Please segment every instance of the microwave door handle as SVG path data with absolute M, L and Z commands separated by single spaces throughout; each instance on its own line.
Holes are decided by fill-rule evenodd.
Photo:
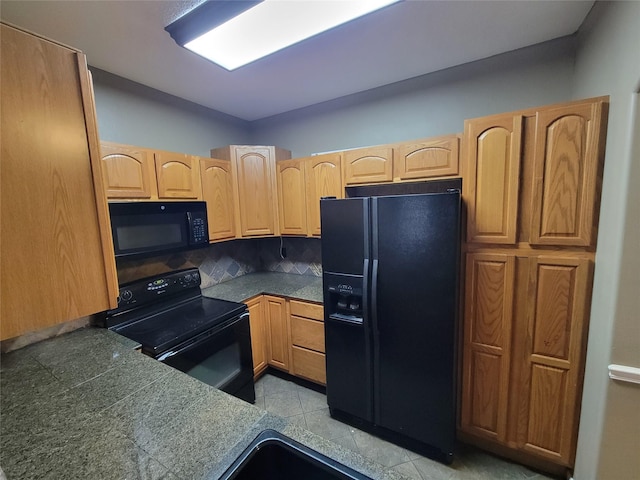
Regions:
M 186 215 L 187 223 L 188 229 L 187 227 L 188 244 L 191 245 L 194 243 L 194 240 L 192 232 L 193 232 L 193 217 L 191 212 L 187 210 Z

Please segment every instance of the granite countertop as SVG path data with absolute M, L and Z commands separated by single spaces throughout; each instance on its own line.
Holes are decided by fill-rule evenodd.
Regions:
M 264 293 L 318 303 L 322 303 L 322 278 L 308 275 L 301 275 L 271 272 L 259 272 L 245 275 L 202 290 L 203 295 L 210 297 L 233 301 L 242 302 L 254 296 Z
M 0 366 L 0 464 L 8 479 L 147 479 L 214 479 L 219 477 L 261 430 L 272 428 L 375 479 L 398 479 L 403 477 L 376 464 L 343 447 L 332 443 L 298 426 L 198 381 L 133 349 L 136 343 L 105 329 L 88 327 L 2 355 Z

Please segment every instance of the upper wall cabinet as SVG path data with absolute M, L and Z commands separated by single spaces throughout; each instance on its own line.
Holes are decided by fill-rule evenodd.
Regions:
M 1 212 L 0 277 L 0 341 L 116 307 L 118 287 L 107 205 L 102 176 L 94 102 L 85 56 L 81 52 L 0 23 L 1 126 L 2 138 Z
M 307 219 L 308 231 L 310 236 L 321 236 L 320 208 L 320 199 L 323 197 L 329 197 L 344 198 L 344 186 L 342 180 L 342 171 L 341 166 L 342 158 L 342 154 L 338 153 L 330 153 L 305 158 Z
M 466 168 L 464 187 L 468 214 L 467 242 L 480 244 L 514 244 L 524 242 L 534 246 L 594 247 L 604 154 L 606 103 L 599 98 L 527 111 L 466 120 L 464 137 Z
M 148 199 L 157 198 L 157 188 L 153 152 L 148 149 L 101 141 L 102 167 L 106 190 L 108 198 L 131 198 Z
M 468 222 L 467 237 L 468 242 L 490 244 L 516 244 L 519 183 L 523 119 L 521 115 L 502 114 L 465 121 L 464 138 L 468 165 L 463 186 L 467 203 Z
M 345 186 L 363 184 L 410 181 L 459 175 L 459 135 L 448 135 L 409 142 L 356 149 L 342 152 L 343 156 L 343 173 Z
M 602 102 L 587 102 L 537 112 L 535 122 L 535 150 L 533 160 L 533 193 L 531 203 L 530 243 L 536 245 L 595 246 L 595 229 L 599 192 L 598 178 L 601 174 L 604 147 L 603 106 Z
M 103 178 L 108 198 L 121 199 L 152 200 L 164 199 L 189 200 L 202 200 L 202 193 L 200 175 L 199 157 L 191 156 L 186 154 L 162 151 L 110 142 L 103 141 L 100 143 L 101 149 Z
M 284 160 L 276 163 L 278 206 L 280 229 L 281 234 L 286 235 L 307 235 L 307 219 L 305 187 L 305 162 L 301 159 L 295 159 L 293 160 Z
M 198 199 L 202 198 L 198 158 L 184 154 L 168 152 L 154 152 L 157 181 L 158 195 L 159 199 Z
M 236 220 L 241 237 L 263 236 L 279 234 L 275 165 L 276 160 L 290 159 L 290 152 L 273 146 L 249 146 L 232 145 L 211 150 L 211 157 L 230 160 L 232 165 L 234 193 L 237 210 Z
M 455 135 L 449 135 L 418 142 L 401 144 L 397 146 L 394 161 L 395 172 L 394 177 L 403 180 L 412 180 L 424 178 L 446 176 L 454 176 L 459 174 L 459 137 Z
M 343 162 L 345 185 L 372 183 L 391 182 L 393 179 L 393 155 L 394 151 L 391 146 L 378 146 L 345 151 L 343 154 Z
M 217 241 L 235 238 L 235 221 L 233 195 L 233 186 L 231 161 L 208 158 L 200 158 L 200 170 L 203 198 L 207 204 L 208 226 L 210 241 Z

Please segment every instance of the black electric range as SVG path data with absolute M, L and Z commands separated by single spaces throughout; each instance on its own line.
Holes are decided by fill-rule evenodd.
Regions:
M 253 380 L 253 366 L 249 325 L 249 314 L 245 304 L 201 296 L 200 284 L 201 278 L 197 268 L 176 271 L 157 276 L 145 278 L 120 286 L 118 308 L 107 312 L 104 326 L 142 345 L 142 352 L 213 386 L 252 403 L 255 399 Z

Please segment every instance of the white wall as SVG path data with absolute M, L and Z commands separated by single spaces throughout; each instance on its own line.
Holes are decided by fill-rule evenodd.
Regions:
M 244 143 L 248 141 L 248 123 L 234 117 L 200 106 L 91 67 L 94 83 L 99 134 L 101 139 L 115 142 L 209 157 L 211 148 L 229 144 Z
M 640 2 L 597 2 L 580 32 L 576 62 L 574 94 L 576 98 L 610 94 L 610 108 L 596 265 L 581 419 L 575 474 L 576 480 L 600 479 L 625 480 L 640 476 L 640 387 L 611 382 L 607 377 L 607 365 L 612 362 L 640 367 L 640 260 L 638 248 L 640 244 L 640 158 L 640 118 L 632 125 L 633 112 L 638 116 L 637 98 L 634 94 L 640 88 Z
M 462 132 L 464 119 L 565 101 L 571 99 L 571 84 L 573 76 L 574 38 L 566 37 L 561 39 L 514 51 L 479 61 L 334 100 L 252 123 L 252 142 L 258 144 L 274 144 L 291 150 L 294 157 L 305 156 L 313 153 L 421 138 L 443 134 Z

